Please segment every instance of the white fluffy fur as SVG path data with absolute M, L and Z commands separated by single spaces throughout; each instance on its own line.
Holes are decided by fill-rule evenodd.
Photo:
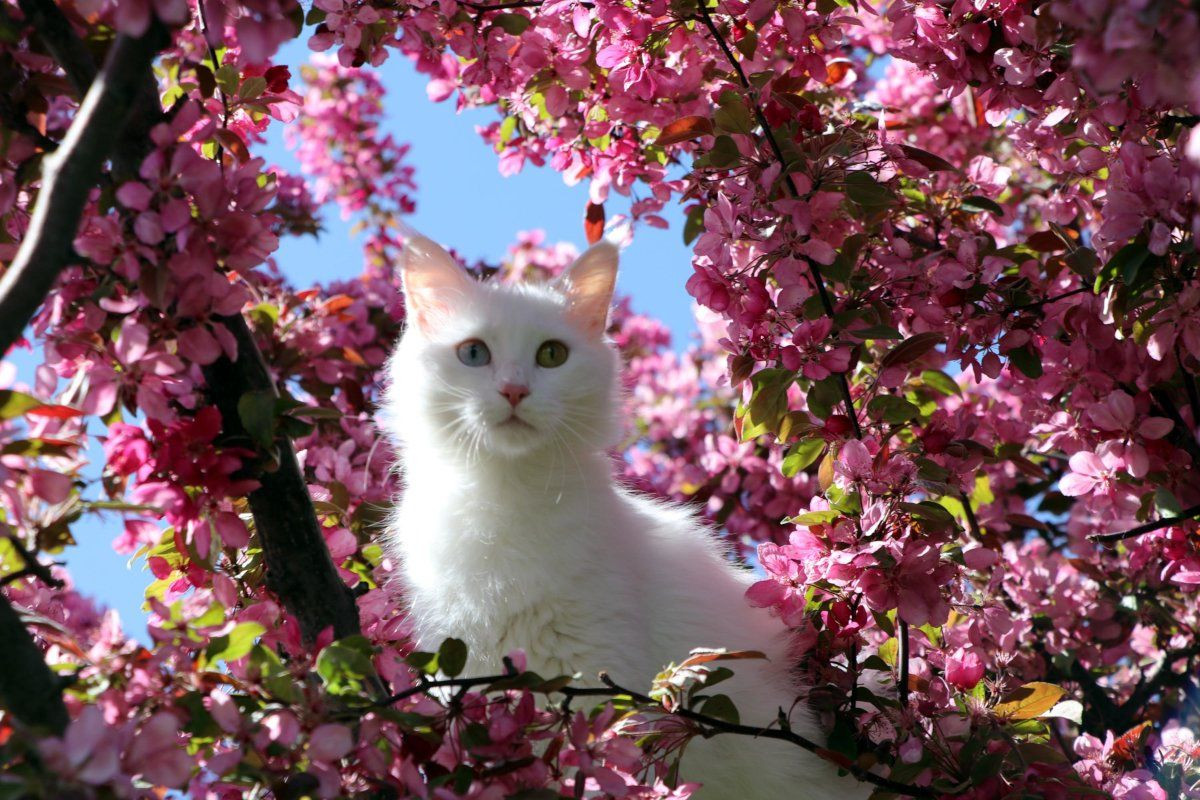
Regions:
M 636 495 L 615 484 L 609 450 L 618 437 L 618 356 L 602 336 L 617 264 L 616 248 L 601 244 L 584 255 L 560 280 L 550 284 L 506 286 L 472 281 L 435 244 L 417 238 L 403 267 L 410 323 L 393 356 L 383 412 L 385 429 L 399 444 L 405 490 L 386 544 L 398 560 L 420 647 L 432 649 L 450 635 L 468 643 L 471 673 L 496 672 L 502 656 L 517 647 L 526 651 L 529 667 L 546 676 L 578 672 L 592 685 L 602 669 L 623 685 L 644 688 L 667 662 L 682 660 L 696 646 L 765 650 L 770 660 L 734 662 L 735 676 L 721 688 L 735 700 L 744 722 L 767 724 L 800 693 L 790 677 L 786 635 L 779 621 L 748 605 L 743 596 L 752 576 L 728 561 L 718 540 L 688 510 Z M 849 800 L 868 796 L 866 787 L 790 744 L 729 735 L 690 743 L 682 763 L 682 779 L 703 782 L 702 800 Z M 456 345 L 472 337 L 484 340 L 493 355 L 490 365 L 470 368 L 457 360 Z M 567 361 L 556 369 L 535 366 L 535 351 L 547 339 L 559 339 L 570 347 Z M 790 714 L 794 730 L 820 742 L 824 738 L 801 702 Z M 499 386 L 521 382 L 531 391 L 515 410 L 522 422 L 506 422 L 512 411 Z

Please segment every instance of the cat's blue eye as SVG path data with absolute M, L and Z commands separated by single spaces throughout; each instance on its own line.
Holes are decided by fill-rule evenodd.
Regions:
M 457 355 L 460 362 L 469 367 L 480 367 L 489 364 L 491 360 L 491 354 L 486 344 L 478 339 L 471 339 L 458 344 Z
M 537 351 L 535 360 L 538 365 L 545 368 L 552 368 L 560 366 L 566 361 L 569 352 L 566 344 L 557 340 L 548 340 L 541 345 Z

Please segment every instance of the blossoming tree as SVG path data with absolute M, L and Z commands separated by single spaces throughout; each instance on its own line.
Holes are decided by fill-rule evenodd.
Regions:
M 137 798 L 176 788 L 198 797 L 687 797 L 672 765 L 690 735 L 753 735 L 784 739 L 834 761 L 885 797 L 1199 798 L 1200 528 L 1200 257 L 1200 8 L 1183 0 L 637 0 L 316 0 L 307 10 L 292 0 L 2 0 L 0 17 L 0 344 L 35 347 L 41 366 L 0 391 L 0 794 Z M 746 600 L 781 618 L 805 645 L 810 703 L 829 723 L 829 741 L 807 742 L 779 720 L 743 720 L 708 688 L 737 663 L 721 652 L 683 653 L 648 685 L 586 689 L 525 671 L 517 652 L 503 675 L 464 676 L 462 643 L 414 653 L 374 535 L 396 483 L 371 420 L 381 364 L 404 319 L 393 271 L 416 188 L 404 147 L 381 133 L 382 88 L 370 67 L 405 58 L 429 78 L 430 99 L 496 110 L 484 133 L 505 173 L 545 163 L 586 188 L 585 235 L 602 236 L 609 196 L 628 196 L 630 226 L 663 226 L 662 208 L 683 204 L 701 339 L 680 354 L 661 325 L 619 304 L 610 333 L 625 357 L 631 427 L 620 467 L 638 488 L 693 504 L 762 568 Z M 53 564 L 82 514 L 121 512 L 114 548 L 149 568 L 150 647 L 130 639 Z M 326 203 L 360 218 L 365 232 L 362 278 L 297 292 L 271 258 L 281 238 L 315 232 Z M 471 266 L 500 280 L 556 273 L 574 252 L 525 234 L 500 264 Z M 305 174 L 292 176 L 254 155 L 270 125 L 285 124 Z M 274 62 L 280 44 L 299 35 L 324 55 L 305 67 Z M 84 470 L 90 429 L 103 445 L 103 465 Z

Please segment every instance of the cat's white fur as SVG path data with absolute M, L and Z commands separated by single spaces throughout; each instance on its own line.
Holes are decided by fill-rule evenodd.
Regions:
M 409 324 L 392 358 L 383 410 L 383 425 L 399 446 L 405 489 L 386 543 L 399 562 L 419 646 L 433 650 L 445 637 L 458 637 L 470 647 L 469 673 L 497 672 L 507 652 L 521 647 L 531 668 L 546 676 L 578 672 L 592 685 L 603 669 L 620 684 L 643 689 L 666 663 L 684 659 L 695 646 L 762 650 L 770 660 L 733 662 L 736 675 L 720 688 L 735 700 L 744 723 L 765 725 L 790 707 L 792 729 L 819 742 L 824 738 L 801 701 L 789 670 L 788 641 L 780 621 L 744 601 L 752 574 L 731 564 L 717 538 L 686 509 L 637 495 L 616 485 L 609 450 L 619 434 L 618 356 L 603 336 L 617 268 L 617 250 L 607 243 L 594 246 L 554 283 L 514 285 L 474 281 L 438 245 L 417 236 L 410 244 L 403 269 Z M 681 778 L 703 783 L 702 800 L 849 800 L 868 796 L 867 787 L 789 743 L 727 735 L 689 743 L 682 762 Z M 472 338 L 484 341 L 491 352 L 491 364 L 474 368 L 458 361 L 457 345 Z M 567 361 L 554 369 L 536 366 L 535 353 L 542 343 L 555 338 L 569 346 Z M 529 393 L 514 409 L 500 391 L 506 384 L 527 386 Z

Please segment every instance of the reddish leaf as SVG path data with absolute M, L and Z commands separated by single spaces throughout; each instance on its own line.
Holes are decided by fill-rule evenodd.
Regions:
M 322 306 L 325 311 L 332 314 L 342 310 L 353 304 L 354 299 L 344 294 L 339 294 L 328 299 Z
M 1057 252 L 1066 249 L 1067 245 L 1059 235 L 1053 231 L 1039 231 L 1032 234 L 1026 240 L 1027 245 L 1032 249 L 1039 252 Z
M 82 416 L 84 412 L 64 405 L 47 404 L 35 407 L 26 412 L 26 416 L 35 416 L 56 419 L 69 419 Z
M 693 666 L 715 661 L 757 659 L 765 659 L 766 655 L 759 651 L 748 650 L 728 651 L 717 649 L 709 649 L 699 648 L 680 664 L 680 668 Z
M 1139 765 L 1141 761 L 1144 744 L 1150 733 L 1152 725 L 1149 721 L 1145 721 L 1127 731 L 1115 740 L 1110 751 L 1109 760 L 1116 766 L 1122 769 L 1131 769 Z
M 700 116 L 685 116 L 670 123 L 664 128 L 653 144 L 660 146 L 667 146 L 696 138 L 700 136 L 713 134 L 712 122 L 708 119 Z
M 899 365 L 911 362 L 919 358 L 944 341 L 944 337 L 940 333 L 934 332 L 925 332 L 915 334 L 897 345 L 882 358 L 881 365 L 887 367 Z
M 197 80 L 202 96 L 206 98 L 211 98 L 214 94 L 216 86 L 216 79 L 213 73 L 206 65 L 200 64 L 195 64 L 195 71 Z
M 841 82 L 847 75 L 852 67 L 852 63 L 849 59 L 843 58 L 838 58 L 830 60 L 826 65 L 827 76 L 824 81 L 825 85 L 832 86 Z
M 956 168 L 942 157 L 919 148 L 904 144 L 899 145 L 906 157 L 918 163 L 932 171 L 956 171 Z
M 250 159 L 250 153 L 242 139 L 235 133 L 227 129 L 221 129 L 216 131 L 215 135 L 218 141 L 223 147 L 231 152 L 239 163 L 244 163 Z
M 589 244 L 594 244 L 602 239 L 605 221 L 605 212 L 603 204 L 597 204 L 588 202 L 586 211 L 584 225 L 585 235 Z

